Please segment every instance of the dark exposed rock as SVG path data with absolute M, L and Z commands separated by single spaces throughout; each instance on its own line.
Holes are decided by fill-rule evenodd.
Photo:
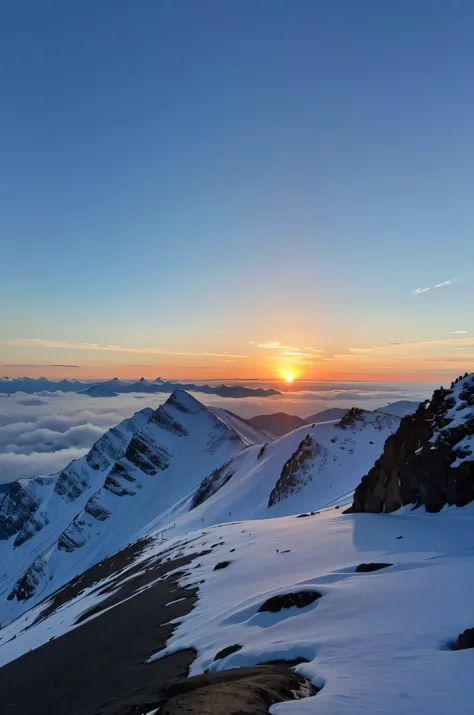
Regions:
M 357 422 L 364 422 L 364 412 L 361 408 L 355 407 L 351 407 L 347 412 L 336 425 L 342 429 L 347 429 L 347 428 L 356 426 Z
M 30 568 L 26 572 L 18 581 L 8 596 L 8 600 L 15 598 L 19 601 L 27 600 L 33 595 L 46 567 L 46 564 L 42 557 L 37 557 Z
M 271 507 L 303 489 L 312 479 L 310 470 L 315 456 L 324 456 L 327 452 L 324 447 L 314 442 L 309 433 L 300 443 L 296 450 L 284 465 L 281 474 L 269 496 L 268 507 Z
M 111 512 L 102 505 L 100 503 L 100 499 L 98 495 L 93 495 L 86 504 L 84 511 L 99 521 L 104 521 L 111 516 Z
M 230 460 L 215 470 L 203 480 L 193 496 L 190 506 L 190 511 L 208 499 L 230 480 L 235 472 L 235 469 L 230 466 L 232 464 L 232 460 Z
M 218 562 L 213 569 L 214 571 L 223 569 L 230 565 L 231 561 L 221 561 L 223 562 Z
M 300 664 L 309 662 L 307 658 L 299 657 L 300 658 L 295 658 L 288 660 L 281 659 L 271 660 L 260 663 L 260 665 L 279 665 L 293 668 Z
M 169 687 L 160 693 L 161 699 L 155 704 L 160 706 L 160 715 L 268 715 L 270 706 L 276 703 L 308 697 L 316 694 L 319 690 L 313 686 L 302 676 L 294 672 L 286 665 L 263 665 L 225 670 L 200 675 L 172 683 Z
M 46 525 L 49 523 L 48 513 L 39 511 L 34 514 L 31 517 L 18 534 L 14 542 L 14 547 L 17 547 L 24 543 L 41 530 Z
M 78 538 L 78 530 L 84 524 L 80 523 L 75 524 L 75 519 L 70 526 L 61 535 L 58 540 L 58 549 L 71 553 L 78 548 L 84 545 L 85 539 Z
M 30 518 L 37 508 L 38 503 L 28 491 L 18 482 L 14 482 L 0 504 L 0 539 L 7 539 L 20 531 Z
M 190 433 L 182 424 L 176 420 L 169 414 L 164 406 L 160 406 L 154 413 L 151 421 L 159 425 L 163 429 L 178 436 L 186 436 Z
M 257 460 L 261 458 L 262 457 L 264 453 L 266 448 L 266 444 L 264 444 L 259 450 L 257 456 Z
M 116 479 L 112 472 L 107 478 L 104 483 L 104 488 L 113 493 L 117 496 L 133 496 L 137 493 L 135 491 L 123 486 L 120 480 Z
M 263 603 L 258 610 L 258 612 L 267 612 L 276 613 L 283 609 L 287 609 L 293 607 L 304 608 L 323 596 L 318 591 L 303 591 L 291 593 L 283 594 L 272 597 Z
M 233 644 L 235 645 L 228 646 L 224 648 L 217 653 L 214 658 L 214 662 L 218 660 L 222 659 L 233 653 L 237 652 L 242 649 L 243 646 L 239 644 Z
M 364 573 L 376 571 L 385 568 L 392 566 L 394 564 L 386 563 L 362 563 L 357 566 L 355 570 L 356 573 Z
M 397 432 L 386 440 L 383 453 L 355 491 L 351 512 L 391 512 L 407 504 L 418 506 L 424 505 L 429 512 L 438 512 L 445 504 L 463 506 L 474 499 L 474 461 L 461 459 L 470 456 L 469 439 L 474 433 L 474 410 L 469 406 L 460 412 L 457 408 L 461 399 L 473 400 L 474 396 L 474 375 L 456 380 L 449 389 L 440 388 L 434 392 L 431 400 L 421 404 L 415 413 L 404 417 Z
M 157 470 L 164 470 L 170 465 L 170 455 L 164 447 L 150 441 L 146 435 L 142 433 L 133 438 L 130 443 L 124 457 L 141 470 L 147 474 L 152 475 L 156 474 Z M 111 473 L 115 472 L 116 468 L 115 466 Z
M 458 637 L 452 646 L 452 650 L 460 650 L 474 648 L 474 628 L 469 628 L 462 632 Z

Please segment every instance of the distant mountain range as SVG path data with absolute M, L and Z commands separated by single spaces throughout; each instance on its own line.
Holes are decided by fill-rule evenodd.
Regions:
M 94 397 L 113 397 L 123 393 L 144 393 L 148 394 L 161 393 L 170 394 L 177 389 L 208 394 L 214 394 L 224 398 L 265 397 L 280 395 L 280 391 L 270 388 L 249 388 L 242 385 L 199 385 L 191 383 L 182 383 L 170 381 L 166 381 L 159 377 L 152 381 L 142 378 L 135 382 L 122 381 L 117 378 L 107 381 L 92 384 L 74 379 L 55 382 L 43 377 L 37 379 L 28 377 L 12 378 L 5 377 L 0 379 L 0 393 L 11 394 L 21 392 L 30 394 L 42 392 L 73 392 Z

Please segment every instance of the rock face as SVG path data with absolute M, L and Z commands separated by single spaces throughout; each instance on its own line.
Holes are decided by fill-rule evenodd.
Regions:
M 292 607 L 303 608 L 309 605 L 318 599 L 322 597 L 322 594 L 316 591 L 301 591 L 298 592 L 282 594 L 272 597 L 263 603 L 258 610 L 258 612 L 268 612 L 275 613 Z
M 304 488 L 312 479 L 311 470 L 314 465 L 314 461 L 318 456 L 323 462 L 328 460 L 328 451 L 321 445 L 314 442 L 309 433 L 301 442 L 297 449 L 283 467 L 280 477 L 277 482 L 269 497 L 268 506 L 270 507 L 285 499 L 288 495 L 296 493 Z
M 474 499 L 474 374 L 466 375 L 453 382 L 450 389 L 440 388 L 434 392 L 431 400 L 421 404 L 414 414 L 404 417 L 397 432 L 386 440 L 383 453 L 356 489 L 351 512 L 391 512 L 407 504 L 418 506 L 424 505 L 429 512 L 437 512 L 445 505 L 463 506 Z
M 452 650 L 460 650 L 474 648 L 474 628 L 469 628 L 462 632 L 458 637 L 452 646 Z

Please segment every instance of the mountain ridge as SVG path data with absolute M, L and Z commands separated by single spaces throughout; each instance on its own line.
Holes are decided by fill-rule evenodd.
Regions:
M 51 381 L 46 378 L 34 378 L 24 377 L 0 380 L 0 393 L 7 394 L 14 394 L 21 391 L 30 394 L 38 392 L 54 392 L 58 391 L 89 395 L 95 397 L 108 397 L 117 394 L 137 392 L 148 394 L 170 394 L 177 389 L 208 394 L 215 394 L 225 398 L 266 397 L 281 395 L 279 391 L 272 388 L 250 388 L 243 385 L 203 385 L 162 380 L 162 378 L 157 378 L 152 382 L 142 378 L 134 382 L 124 382 L 115 377 L 111 380 L 94 383 L 88 383 L 77 380 L 71 380 Z M 115 394 L 109 395 L 107 391 Z
M 68 579 L 122 546 L 158 514 L 173 506 L 176 498 L 183 497 L 211 471 L 248 445 L 223 419 L 186 392 L 177 389 L 156 411 L 146 408 L 103 435 L 83 458 L 73 462 L 56 475 L 25 480 L 4 497 L 0 505 L 0 527 L 3 538 L 0 544 L 0 590 L 8 593 L 10 606 L 7 610 L 12 615 L 24 609 L 21 603 L 34 602 Z M 18 506 L 17 490 L 22 490 L 21 515 L 14 519 Z

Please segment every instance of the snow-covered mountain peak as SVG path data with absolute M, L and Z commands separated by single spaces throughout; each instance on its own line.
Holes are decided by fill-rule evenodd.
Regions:
M 181 413 L 186 413 L 197 414 L 207 409 L 202 403 L 185 391 L 177 388 L 169 397 L 165 404 L 169 407 L 173 407 Z
M 184 499 L 191 495 L 204 477 L 245 448 L 246 444 L 235 430 L 212 411 L 182 390 L 176 390 L 158 410 L 145 409 L 106 433 L 98 440 L 86 456 L 73 462 L 46 483 L 37 478 L 12 487 L 0 506 L 0 538 L 5 539 L 0 546 L 0 585 L 11 594 L 5 617 L 10 618 L 73 576 L 119 548 L 145 530 L 149 522 L 166 522 L 172 518 L 172 510 Z

